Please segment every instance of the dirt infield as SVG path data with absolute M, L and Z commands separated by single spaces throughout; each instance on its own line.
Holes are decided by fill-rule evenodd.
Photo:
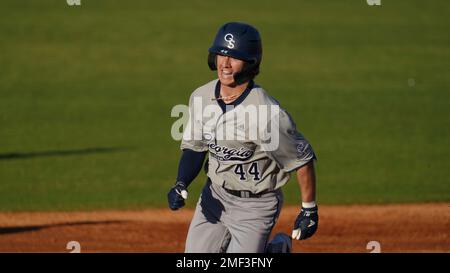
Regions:
M 70 252 L 66 248 L 68 241 L 78 241 L 81 246 L 81 252 L 182 252 L 188 227 L 193 211 L 184 209 L 173 213 L 167 209 L 150 209 L 139 211 L 110 211 L 88 212 L 34 212 L 0 213 L 0 252 Z M 381 252 L 450 252 L 450 204 L 421 204 L 403 205 L 376 205 L 329 206 L 321 206 L 319 229 L 315 236 L 305 241 L 295 241 L 293 247 L 293 252 L 371 252 L 366 248 L 368 241 L 378 241 L 381 246 Z M 290 233 L 292 224 L 298 212 L 297 207 L 285 207 L 272 235 L 278 232 Z

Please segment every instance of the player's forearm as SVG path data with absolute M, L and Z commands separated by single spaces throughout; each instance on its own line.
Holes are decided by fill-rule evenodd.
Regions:
M 301 193 L 301 198 L 302 202 L 311 202 L 316 201 L 316 182 L 314 166 L 314 160 L 311 160 L 311 161 L 297 170 L 297 177 L 298 183 L 300 187 Z

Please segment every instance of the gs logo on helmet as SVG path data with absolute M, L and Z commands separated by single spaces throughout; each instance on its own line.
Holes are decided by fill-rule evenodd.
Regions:
M 231 33 L 227 33 L 224 37 L 224 40 L 228 43 L 227 47 L 230 49 L 234 48 L 235 46 L 235 42 L 234 37 Z

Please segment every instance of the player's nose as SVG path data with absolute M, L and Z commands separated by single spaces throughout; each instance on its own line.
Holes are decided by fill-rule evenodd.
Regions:
M 230 57 L 228 56 L 223 56 L 221 65 L 224 67 L 229 67 L 231 66 Z

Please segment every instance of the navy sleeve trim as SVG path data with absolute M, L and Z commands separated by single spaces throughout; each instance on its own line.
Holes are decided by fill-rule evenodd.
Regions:
M 207 152 L 196 152 L 192 150 L 188 149 L 184 149 L 180 160 L 178 170 L 177 181 L 182 181 L 188 186 L 197 176 L 201 170 Z

